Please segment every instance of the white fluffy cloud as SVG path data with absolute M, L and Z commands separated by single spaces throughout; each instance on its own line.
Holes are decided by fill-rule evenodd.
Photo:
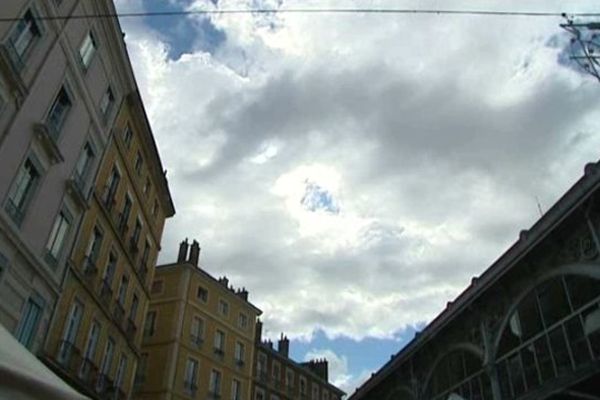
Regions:
M 166 168 L 178 214 L 168 223 L 164 238 L 162 261 L 173 261 L 179 240 L 191 236 L 201 241 L 203 266 L 215 275 L 227 274 L 235 284 L 249 288 L 252 300 L 264 310 L 267 330 L 307 338 L 318 328 L 331 336 L 388 337 L 408 325 L 428 320 L 467 285 L 471 277 L 482 272 L 538 215 L 537 198 L 545 209 L 579 176 L 586 161 L 598 159 L 599 83 L 557 63 L 561 33 L 556 19 L 429 16 L 279 14 L 211 16 L 211 23 L 226 34 L 226 40 L 212 53 L 191 49 L 176 60 L 169 60 L 166 38 L 140 21 L 124 21 L 128 46 Z M 221 0 L 218 7 L 237 8 L 261 5 L 282 7 L 317 4 L 289 1 Z M 525 9 L 523 2 L 482 2 L 486 8 Z M 561 9 L 563 1 L 529 3 L 528 9 Z M 591 10 L 593 1 L 579 1 L 568 4 L 572 11 Z M 143 6 L 135 0 L 119 0 L 121 9 Z M 193 2 L 189 7 L 215 7 L 209 0 Z M 396 6 L 395 2 L 372 1 L 369 6 Z M 339 6 L 339 2 L 318 2 L 319 7 Z M 418 2 L 414 6 L 439 6 L 439 2 Z M 345 379 L 342 358 L 339 379 Z

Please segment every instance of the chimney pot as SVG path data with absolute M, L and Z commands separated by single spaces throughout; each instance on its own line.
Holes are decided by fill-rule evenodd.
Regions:
M 187 237 L 185 240 L 181 242 L 179 246 L 179 250 L 177 259 L 177 263 L 182 263 L 186 261 L 189 246 Z
M 199 243 L 195 240 L 193 240 L 191 247 L 189 258 L 189 262 L 197 267 L 199 264 L 200 248 Z

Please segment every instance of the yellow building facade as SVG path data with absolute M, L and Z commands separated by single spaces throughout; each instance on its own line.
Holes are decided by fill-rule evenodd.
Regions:
M 117 113 L 109 144 L 102 159 L 92 192 L 87 202 L 88 208 L 84 215 L 69 262 L 69 267 L 58 304 L 52 320 L 45 344 L 42 359 L 79 391 L 93 398 L 125 399 L 131 397 L 135 372 L 140 359 L 143 323 L 150 298 L 150 290 L 164 226 L 165 219 L 174 215 L 174 208 L 160 159 L 139 93 L 135 91 L 126 96 Z
M 256 320 L 262 312 L 248 301 L 248 292 L 244 289 L 233 290 L 226 278 L 216 279 L 198 266 L 200 248 L 195 240 L 189 249 L 187 240 L 181 244 L 177 263 L 157 266 L 151 290 L 151 299 L 145 323 L 140 365 L 136 378 L 135 399 L 216 399 L 249 400 L 251 396 L 251 384 Z

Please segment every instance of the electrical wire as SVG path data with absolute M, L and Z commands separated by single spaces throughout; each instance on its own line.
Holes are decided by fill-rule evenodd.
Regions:
M 480 16 L 519 17 L 593 17 L 600 17 L 600 12 L 576 13 L 550 12 L 522 11 L 464 10 L 438 9 L 396 9 L 392 8 L 378 9 L 346 8 L 329 8 L 325 9 L 307 8 L 290 8 L 286 9 L 238 9 L 204 10 L 158 11 L 97 14 L 79 14 L 64 16 L 39 16 L 35 19 L 44 20 L 102 19 L 120 18 L 163 17 L 169 17 L 199 15 L 220 15 L 243 14 L 364 14 L 418 14 Z M 18 17 L 0 17 L 0 22 L 14 22 L 22 19 Z

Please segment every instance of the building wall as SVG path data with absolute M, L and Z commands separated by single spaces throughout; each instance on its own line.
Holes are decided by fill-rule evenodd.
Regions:
M 221 398 L 231 399 L 233 378 L 240 382 L 240 399 L 249 399 L 251 394 L 251 385 L 254 331 L 253 327 L 259 311 L 237 293 L 231 291 L 223 281 L 219 282 L 193 264 L 184 263 L 157 268 L 148 312 L 156 315 L 154 330 L 147 327 L 141 352 L 148 357 L 147 366 L 139 378 L 140 386 L 135 398 L 144 399 L 177 399 L 210 398 L 209 387 L 210 371 L 215 370 L 221 373 L 221 382 L 220 393 Z M 186 379 L 186 364 L 190 358 L 198 362 L 198 371 L 193 379 L 194 389 Z M 195 316 L 204 322 L 199 341 L 192 337 L 192 321 Z M 215 351 L 215 337 L 217 330 L 225 333 L 225 341 L 222 356 Z M 243 363 L 238 362 L 235 355 L 236 342 L 243 344 Z M 226 316 L 219 312 L 219 301 L 225 301 L 228 305 L 228 312 Z M 238 320 L 240 312 L 247 316 L 247 327 L 239 327 Z M 205 289 L 208 293 L 206 301 L 198 298 L 198 287 Z
M 471 285 L 420 333 L 351 396 L 350 400 L 409 399 L 439 399 L 458 398 L 487 400 L 516 399 L 594 398 L 600 391 L 600 241 L 600 210 L 596 200 L 600 186 L 600 163 L 586 165 L 584 176 L 530 229 L 520 233 L 518 241 L 479 277 L 473 278 Z
M 123 93 L 126 78 L 122 71 L 122 61 L 116 62 L 115 38 L 120 38 L 120 29 L 110 20 L 35 20 L 39 30 L 18 63 L 11 50 L 12 36 L 19 22 L 0 24 L 0 95 L 2 99 L 0 113 L 0 253 L 5 261 L 0 274 L 0 322 L 18 337 L 23 329 L 29 302 L 33 301 L 41 307 L 41 316 L 32 329 L 33 335 L 27 344 L 35 352 L 40 348 L 65 274 L 67 257 L 70 251 L 81 216 L 86 207 L 80 199 L 86 195 L 107 142 L 115 111 L 102 115 L 99 104 L 110 83 L 114 93 L 115 103 L 119 102 Z M 2 4 L 2 15 L 24 16 L 31 9 L 38 16 L 48 16 L 89 13 L 109 10 L 112 5 L 110 1 L 62 1 L 59 8 L 54 1 L 29 0 L 4 0 Z M 35 156 L 39 177 L 37 184 L 30 194 L 20 221 L 16 221 L 7 210 L 11 189 L 15 184 L 17 175 L 29 155 Z M 53 138 L 40 124 L 48 125 L 47 117 L 60 89 L 64 84 L 72 104 L 57 137 Z M 48 262 L 47 249 L 53 226 L 61 210 L 67 210 L 71 217 L 70 226 L 56 261 Z M 93 146 L 95 155 L 82 186 L 73 186 L 74 169 L 87 141 Z M 79 55 L 80 44 L 91 28 L 99 44 L 88 68 L 83 68 Z
M 290 359 L 288 355 L 274 349 L 272 342 L 259 342 L 256 346 L 256 356 L 254 360 L 253 393 L 252 400 L 339 400 L 344 395 L 342 391 L 304 366 Z M 305 391 L 301 390 L 301 381 L 305 382 Z M 287 379 L 289 370 L 291 379 Z

